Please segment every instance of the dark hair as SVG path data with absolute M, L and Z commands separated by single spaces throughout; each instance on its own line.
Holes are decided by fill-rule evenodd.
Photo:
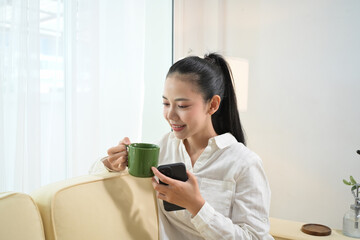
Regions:
M 221 134 L 229 132 L 240 142 L 245 145 L 245 138 L 240 119 L 237 106 L 236 94 L 234 90 L 232 72 L 226 60 L 220 54 L 211 53 L 202 58 L 194 56 L 187 57 L 178 61 L 172 65 L 168 72 L 167 77 L 174 73 L 187 74 L 191 77 L 187 78 L 197 86 L 199 90 L 203 95 L 205 102 L 211 100 L 214 95 L 220 95 L 221 101 L 218 111 L 212 115 L 212 124 L 217 134 Z

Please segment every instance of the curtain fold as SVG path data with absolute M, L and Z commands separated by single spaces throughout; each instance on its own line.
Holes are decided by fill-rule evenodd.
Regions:
M 123 136 L 128 136 L 134 141 L 141 141 L 143 103 L 144 105 L 145 21 L 146 7 L 145 0 L 137 1 L 123 0 L 117 1 L 81 0 L 0 0 L 0 191 L 14 191 L 29 192 L 43 185 L 70 177 L 86 174 L 93 162 L 105 155 L 108 147 L 116 144 Z
M 17 0 L 18 1 L 2 1 L 0 18 L 1 36 L 0 46 L 1 56 L 0 64 L 1 80 L 1 107 L 2 116 L 1 127 L 1 165 L 3 178 L 2 179 L 2 188 L 14 188 L 20 190 L 14 186 L 21 186 L 21 190 L 28 190 L 30 185 L 39 185 L 39 179 L 33 176 L 38 176 L 40 172 L 40 106 L 39 85 L 40 87 L 39 70 L 39 1 L 35 0 L 30 2 Z M 9 169 L 16 169 L 16 171 L 9 171 Z M 33 159 L 30 165 L 29 159 Z

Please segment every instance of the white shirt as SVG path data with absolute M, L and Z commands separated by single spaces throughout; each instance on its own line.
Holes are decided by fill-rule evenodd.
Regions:
M 209 140 L 208 145 L 192 167 L 191 160 L 182 141 L 176 138 L 172 132 L 163 137 L 159 144 L 160 148 L 159 165 L 178 162 L 183 162 L 188 170 L 192 172 L 197 178 L 201 194 L 206 202 L 196 216 L 192 217 L 187 210 L 169 212 L 165 211 L 161 200 L 159 200 L 160 239 L 178 240 L 189 239 L 193 240 L 200 239 L 257 239 L 262 240 L 273 239 L 269 233 L 269 221 L 270 191 L 268 183 L 262 167 L 261 159 L 256 154 L 240 143 L 229 133 L 214 137 Z
M 164 210 L 162 200 L 158 200 L 159 210 L 159 230 L 161 240 L 168 240 L 227 239 L 235 239 L 240 240 L 251 239 L 266 240 L 273 239 L 269 233 L 269 223 L 270 189 L 262 167 L 261 158 L 239 142 L 229 133 L 209 139 L 208 145 L 198 159 L 193 167 L 189 156 L 182 141 L 176 138 L 172 132 L 165 135 L 158 144 L 160 148 L 159 165 L 178 162 L 183 162 L 188 170 L 192 172 L 197 178 L 201 194 L 206 202 L 196 216 L 192 217 L 187 210 L 168 212 Z M 107 171 L 101 161 L 97 161 L 90 170 L 92 174 Z

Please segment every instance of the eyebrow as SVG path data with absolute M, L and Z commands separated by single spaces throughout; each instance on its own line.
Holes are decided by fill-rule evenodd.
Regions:
M 190 99 L 184 98 L 176 98 L 175 101 L 190 101 Z M 165 96 L 161 96 L 164 98 L 162 99 L 168 100 Z

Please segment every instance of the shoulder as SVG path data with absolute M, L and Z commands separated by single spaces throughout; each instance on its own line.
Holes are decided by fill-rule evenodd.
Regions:
M 241 143 L 237 143 L 229 146 L 229 151 L 233 152 L 232 156 L 237 156 L 232 159 L 233 163 L 234 177 L 238 181 L 244 181 L 244 179 L 248 179 L 244 182 L 249 181 L 258 183 L 262 182 L 266 183 L 267 182 L 265 174 L 263 167 L 263 162 L 259 155 L 257 154 Z
M 240 159 L 244 161 L 250 161 L 248 162 L 258 161 L 262 162 L 261 161 L 260 157 L 246 146 L 242 143 L 238 142 L 235 137 L 231 134 L 230 133 L 226 133 L 215 137 L 215 141 L 218 148 L 226 154 L 224 155 L 229 155 L 233 157 L 235 159 Z
M 226 159 L 225 163 L 226 162 L 231 166 L 241 171 L 245 171 L 252 166 L 256 166 L 261 168 L 262 164 L 261 158 L 253 151 L 243 144 L 237 141 L 230 133 L 226 133 L 215 138 L 216 144 L 221 152 L 220 157 Z
M 232 151 L 237 157 L 237 158 L 241 160 L 240 162 L 244 162 L 248 164 L 250 164 L 261 163 L 262 161 L 260 157 L 253 151 L 243 144 L 238 142 L 229 146 L 229 151 Z

